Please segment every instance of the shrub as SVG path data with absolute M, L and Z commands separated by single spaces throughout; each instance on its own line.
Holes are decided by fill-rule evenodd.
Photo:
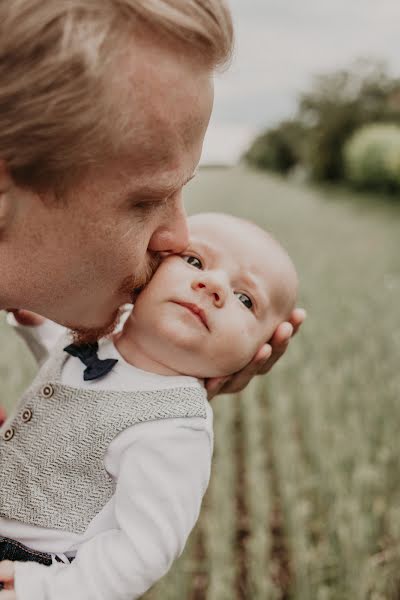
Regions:
M 393 124 L 372 124 L 367 125 L 356 131 L 346 144 L 343 153 L 345 168 L 345 174 L 348 181 L 357 187 L 372 190 L 395 191 L 400 190 L 400 126 Z
M 314 179 L 336 181 L 344 179 L 343 148 L 350 136 L 361 127 L 369 123 L 386 122 L 400 123 L 399 80 L 393 79 L 386 73 L 384 65 L 378 62 L 361 60 L 354 63 L 349 69 L 340 70 L 317 77 L 311 90 L 300 97 L 299 120 L 310 123 L 309 134 L 307 140 L 307 162 Z
M 267 131 L 256 138 L 252 145 L 245 156 L 245 160 L 250 164 L 258 168 L 275 171 L 282 173 L 286 173 L 300 161 L 301 151 L 304 135 L 304 126 L 296 121 L 284 121 L 276 127 Z

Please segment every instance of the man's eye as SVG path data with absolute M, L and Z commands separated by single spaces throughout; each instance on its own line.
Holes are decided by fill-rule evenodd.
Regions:
M 157 200 L 149 200 L 147 201 L 142 201 L 135 203 L 134 208 L 143 212 L 150 212 L 155 209 L 156 209 L 162 205 L 163 201 Z
M 242 302 L 247 308 L 251 310 L 253 306 L 253 303 L 249 296 L 246 295 L 246 294 L 239 292 L 235 292 L 240 302 Z
M 201 261 L 197 257 L 189 255 L 187 256 L 182 256 L 183 260 L 192 266 L 196 267 L 194 268 L 202 269 L 202 265 Z

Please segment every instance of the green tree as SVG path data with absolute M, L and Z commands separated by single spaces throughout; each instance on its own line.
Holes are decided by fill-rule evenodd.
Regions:
M 342 152 L 345 143 L 355 130 L 368 123 L 389 121 L 395 123 L 400 123 L 400 81 L 392 78 L 388 75 L 382 63 L 367 61 L 358 61 L 348 70 L 342 70 L 317 77 L 310 92 L 303 94 L 300 99 L 299 112 L 299 119 L 308 129 L 306 159 L 312 175 L 316 180 L 340 180 L 344 177 L 343 157 Z
M 356 130 L 366 124 L 388 122 L 400 125 L 400 80 L 389 76 L 383 63 L 369 60 L 361 60 L 355 62 L 350 68 L 319 76 L 315 79 L 310 91 L 302 94 L 299 100 L 298 114 L 294 120 L 284 121 L 277 126 L 262 133 L 255 141 L 245 156 L 246 161 L 257 167 L 285 173 L 298 163 L 302 163 L 315 180 L 324 181 L 338 181 L 345 177 L 343 150 L 346 142 Z
M 305 129 L 302 123 L 294 120 L 288 121 L 283 122 L 275 128 L 269 130 L 257 137 L 248 151 L 245 156 L 246 161 L 250 164 L 259 168 L 275 171 L 282 173 L 286 173 L 301 160 L 302 148 L 304 137 Z

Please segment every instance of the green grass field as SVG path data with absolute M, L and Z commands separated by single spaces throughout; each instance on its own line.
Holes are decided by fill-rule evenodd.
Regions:
M 400 598 L 400 207 L 340 192 L 311 189 L 238 168 L 233 170 L 203 170 L 187 191 L 188 211 L 221 210 L 248 217 L 272 231 L 285 245 L 297 265 L 301 282 L 300 304 L 308 310 L 308 321 L 272 374 L 254 381 L 245 392 L 235 397 L 218 397 L 213 403 L 215 418 L 215 452 L 212 478 L 199 521 L 182 556 L 169 574 L 145 596 L 146 600 L 390 600 Z M 8 408 L 34 373 L 33 363 L 21 344 L 3 323 L 0 327 L 0 399 Z

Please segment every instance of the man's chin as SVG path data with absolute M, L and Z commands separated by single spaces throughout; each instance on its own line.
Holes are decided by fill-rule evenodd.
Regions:
M 144 287 L 148 284 L 160 263 L 161 259 L 158 254 L 150 254 L 147 265 L 139 277 L 135 276 L 129 276 L 124 279 L 120 287 L 118 297 L 127 301 L 133 303 Z M 72 332 L 74 342 L 79 344 L 92 343 L 103 337 L 111 334 L 117 326 L 124 311 L 123 307 L 119 307 L 114 313 L 106 325 L 99 327 L 93 327 L 89 328 L 74 324 L 66 325 Z
M 72 333 L 74 343 L 81 344 L 93 343 L 102 338 L 113 333 L 117 326 L 123 313 L 123 309 L 119 308 L 105 325 L 100 327 L 85 327 L 73 325 L 68 326 Z

